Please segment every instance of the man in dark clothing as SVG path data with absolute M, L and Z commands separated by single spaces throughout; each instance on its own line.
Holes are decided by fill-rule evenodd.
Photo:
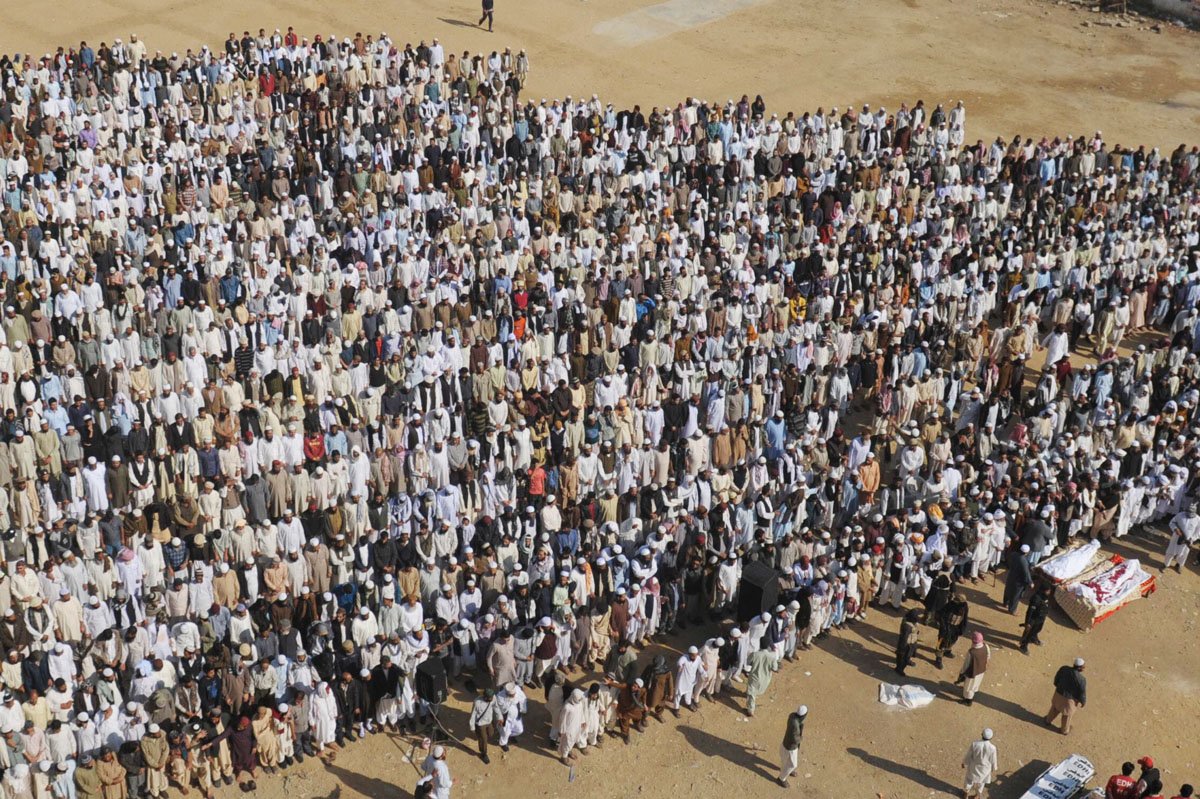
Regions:
M 703 600 L 705 580 L 705 575 L 702 559 L 698 556 L 693 556 L 682 573 L 682 582 L 684 597 L 683 608 L 679 622 L 680 628 L 686 628 L 687 623 L 699 624 L 704 620 L 702 615 L 705 604 Z
M 790 714 L 787 720 L 784 737 L 781 746 L 781 770 L 777 782 L 784 787 L 788 787 L 788 777 L 797 770 L 798 760 L 798 751 L 803 737 L 804 725 L 808 712 L 807 706 L 801 705 L 796 711 Z
M 1020 651 L 1028 655 L 1028 647 L 1030 643 L 1041 645 L 1039 635 L 1050 612 L 1050 603 L 1053 593 L 1053 586 L 1045 585 L 1038 590 L 1031 598 L 1027 609 L 1023 626 L 1024 630 L 1019 646 Z
M 721 679 L 718 690 L 724 690 L 733 676 L 740 659 L 740 644 L 739 640 L 741 633 L 737 628 L 731 631 L 730 637 L 718 649 L 718 669 L 721 675 Z
M 121 745 L 117 754 L 117 759 L 126 772 L 127 796 L 132 797 L 141 797 L 146 781 L 146 764 L 138 741 L 130 741 Z
M 1055 721 L 1060 714 L 1063 718 L 1061 731 L 1064 736 L 1069 734 L 1073 713 L 1086 704 L 1086 679 L 1084 675 L 1085 662 L 1083 658 L 1076 658 L 1072 666 L 1063 666 L 1056 673 L 1054 680 L 1055 691 L 1050 712 L 1043 718 L 1047 725 L 1053 727 Z
M 953 563 L 948 557 L 932 579 L 929 590 L 924 599 L 924 616 L 922 621 L 927 624 L 935 622 L 943 608 L 949 603 L 953 587 L 952 573 Z
M 1021 598 L 1026 589 L 1032 584 L 1032 575 L 1030 563 L 1028 559 L 1030 549 L 1028 545 L 1022 544 L 1018 550 L 1014 550 L 1008 557 L 1008 573 L 1006 578 L 1003 601 L 1010 614 L 1015 614 Z
M 388 730 L 398 731 L 399 727 L 395 719 L 395 713 L 390 706 L 381 707 L 381 703 L 394 697 L 401 678 L 401 672 L 399 667 L 393 664 L 389 656 L 384 655 L 380 664 L 374 667 L 368 685 L 375 707 L 380 709 L 378 714 L 387 720 L 383 722 Z
M 334 694 L 338 712 L 337 727 L 337 742 L 340 747 L 344 741 L 356 742 L 355 727 L 362 724 L 362 707 L 361 686 L 353 677 L 351 671 L 343 671 L 341 679 L 334 687 Z
M 675 674 L 669 667 L 665 656 L 656 654 L 652 663 L 643 670 L 641 678 L 646 689 L 645 701 L 647 712 L 659 722 L 663 722 L 662 711 L 668 707 L 675 694 Z M 676 708 L 672 708 L 673 713 L 677 718 L 680 711 Z
M 1031 565 L 1036 565 L 1047 545 L 1054 541 L 1056 537 L 1048 522 L 1050 518 L 1049 509 L 1044 509 L 1041 513 L 1039 518 L 1030 518 L 1021 526 L 1019 538 L 1020 542 L 1030 548 L 1029 558 Z
M 907 612 L 902 622 L 896 648 L 896 672 L 903 676 L 906 670 L 913 662 L 919 646 L 920 632 L 920 610 L 913 608 Z
M 936 619 L 938 630 L 938 637 L 935 655 L 935 667 L 942 668 L 944 656 L 953 656 L 951 651 L 953 646 L 964 631 L 968 620 L 969 612 L 969 606 L 962 593 L 956 591 L 938 613 Z
M 488 30 L 492 33 L 493 24 L 494 0 L 482 0 L 482 12 L 481 17 L 477 25 L 481 26 L 486 19 L 488 25 Z
M 1136 761 L 1141 770 L 1133 795 L 1137 799 L 1146 799 L 1161 790 L 1161 771 L 1156 767 L 1153 757 L 1145 756 Z

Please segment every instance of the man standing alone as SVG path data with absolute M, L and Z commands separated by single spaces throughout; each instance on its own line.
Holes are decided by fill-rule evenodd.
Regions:
M 990 728 L 983 730 L 981 739 L 971 744 L 963 760 L 963 766 L 966 770 L 964 790 L 964 796 L 968 799 L 985 796 L 986 791 L 996 772 L 998 763 L 998 755 L 996 747 L 992 742 L 993 732 Z
M 1010 615 L 1015 614 L 1021 598 L 1025 591 L 1033 582 L 1029 557 L 1030 549 L 1029 545 L 1022 545 L 1019 549 L 1010 553 L 1008 557 L 1008 574 L 1006 578 L 1003 601 Z
M 983 633 L 976 631 L 973 635 L 971 648 L 967 652 L 964 658 L 962 668 L 956 682 L 962 684 L 962 701 L 969 706 L 973 703 L 974 698 L 983 680 L 990 658 L 990 649 L 984 641 Z
M 482 0 L 482 12 L 480 20 L 477 24 L 481 26 L 486 19 L 489 32 L 492 32 L 493 24 L 494 0 Z
M 1051 709 L 1044 720 L 1047 725 L 1053 727 L 1055 721 L 1060 714 L 1063 718 L 1061 733 L 1065 735 L 1069 734 L 1072 717 L 1076 709 L 1086 704 L 1086 679 L 1084 675 L 1085 662 L 1083 658 L 1076 658 L 1072 666 L 1064 666 L 1059 669 L 1054 678 L 1055 693 L 1052 699 Z
M 747 703 L 746 715 L 753 717 L 756 707 L 758 698 L 764 694 L 769 687 L 773 673 L 774 657 L 770 649 L 762 648 L 751 654 L 748 662 Z
M 781 746 L 781 771 L 777 781 L 784 787 L 788 787 L 788 777 L 797 770 L 798 762 L 798 752 L 804 732 L 804 725 L 808 711 L 807 705 L 801 705 L 796 711 L 789 715 L 783 740 Z

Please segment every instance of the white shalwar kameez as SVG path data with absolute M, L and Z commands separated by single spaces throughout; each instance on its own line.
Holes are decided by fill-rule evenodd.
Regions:
M 337 710 L 336 701 L 329 685 L 324 682 L 320 682 L 312 696 L 310 711 L 310 726 L 318 751 L 323 750 L 326 745 L 334 743 L 336 739 Z
M 698 654 L 693 657 L 689 654 L 685 654 L 678 659 L 677 664 L 675 704 L 677 710 L 682 702 L 689 704 L 694 702 L 700 685 L 705 675 L 703 664 Z
M 497 708 L 501 719 L 499 738 L 499 745 L 503 747 L 507 746 L 510 740 L 522 734 L 524 730 L 522 716 L 527 707 L 527 696 L 520 686 L 513 683 L 496 695 Z

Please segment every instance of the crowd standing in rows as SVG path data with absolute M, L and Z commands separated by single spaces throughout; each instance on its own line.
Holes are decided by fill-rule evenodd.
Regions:
M 6 795 L 120 799 L 254 779 L 382 729 L 415 727 L 431 710 L 414 692 L 416 666 L 432 657 L 480 689 L 469 719 L 481 753 L 521 736 L 528 698 L 547 702 L 562 759 L 746 679 L 750 713 L 781 662 L 880 605 L 925 604 L 906 620 L 896 668 L 909 667 L 923 623 L 937 627 L 936 662 L 971 630 L 959 585 L 1005 567 L 1007 607 L 1017 612 L 1039 559 L 1077 537 L 1118 537 L 1147 522 L 1170 521 L 1170 562 L 1182 569 L 1200 531 L 1194 508 L 1200 367 L 1198 150 L 1118 147 L 1096 135 L 970 142 L 962 103 L 776 113 L 760 98 L 618 109 L 596 97 L 538 101 L 522 92 L 530 64 L 524 52 L 448 53 L 438 41 L 403 46 L 386 36 L 301 36 L 288 27 L 182 53 L 152 52 L 138 37 L 0 60 L 0 486 L 1 757 Z M 784 602 L 687 649 L 677 662 L 638 663 L 638 649 L 664 635 L 706 625 L 736 607 L 741 570 L 753 562 L 777 570 Z M 989 648 L 976 636 L 963 660 L 964 702 L 980 687 Z M 445 798 L 452 783 L 441 747 L 431 751 L 422 790 Z M 781 782 L 794 770 L 807 707 L 789 717 Z M 1037 644 L 1049 595 L 1034 594 L 1021 647 Z

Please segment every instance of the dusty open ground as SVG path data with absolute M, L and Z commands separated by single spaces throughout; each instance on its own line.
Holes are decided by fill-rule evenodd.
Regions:
M 966 101 L 970 136 L 1083 134 L 1102 129 L 1109 140 L 1167 147 L 1200 141 L 1200 36 L 1167 25 L 1162 32 L 1082 25 L 1096 16 L 1073 6 L 1035 0 L 850 0 L 834 4 L 803 0 L 673 0 L 655 5 L 639 0 L 498 0 L 496 34 L 473 28 L 477 4 L 463 0 L 345 0 L 337 3 L 115 0 L 44 2 L 9 0 L 0 34 L 0 50 L 39 53 L 53 47 L 138 33 L 152 48 L 177 49 L 220 43 L 230 31 L 293 26 L 302 34 L 386 31 L 400 41 L 437 37 L 451 49 L 525 48 L 532 58 L 531 95 L 599 94 L 619 104 L 661 105 L 691 95 L 715 99 L 762 93 L 773 111 L 884 102 L 892 110 L 901 101 Z M 906 798 L 948 794 L 958 789 L 962 751 L 984 726 L 995 728 L 1003 776 L 993 797 L 1015 799 L 1045 765 L 1075 751 L 1094 760 L 1105 777 L 1124 760 L 1152 752 L 1161 762 L 1171 791 L 1186 779 L 1200 781 L 1200 744 L 1195 743 L 1200 575 L 1165 574 L 1158 594 L 1123 611 L 1091 633 L 1079 633 L 1059 613 L 1044 634 L 1045 645 L 1026 657 L 1015 651 L 1016 620 L 995 609 L 1000 586 L 971 587 L 972 616 L 998 649 L 978 702 L 970 709 L 943 698 L 921 711 L 888 710 L 875 702 L 878 681 L 888 678 L 898 617 L 884 612 L 829 640 L 780 673 L 757 717 L 750 722 L 728 704 L 714 704 L 652 729 L 629 748 L 615 741 L 580 762 L 574 776 L 531 740 L 546 733 L 539 698 L 523 746 L 485 768 L 471 751 L 454 749 L 449 759 L 462 795 L 496 797 L 725 796 L 738 789 L 765 796 Z M 409 795 L 416 773 L 405 759 L 411 740 L 381 735 L 344 751 L 330 767 L 310 761 L 281 778 L 263 778 L 260 797 L 392 797 Z M 1052 671 L 1078 654 L 1088 658 L 1091 700 L 1067 739 L 1036 723 L 1048 705 Z M 785 792 L 770 782 L 785 714 L 802 700 L 812 708 L 797 787 Z M 1139 555 L 1157 570 L 1164 538 L 1145 531 L 1117 551 Z M 925 660 L 909 676 L 949 695 L 957 661 L 939 673 Z M 466 732 L 461 701 L 446 713 L 452 731 Z

